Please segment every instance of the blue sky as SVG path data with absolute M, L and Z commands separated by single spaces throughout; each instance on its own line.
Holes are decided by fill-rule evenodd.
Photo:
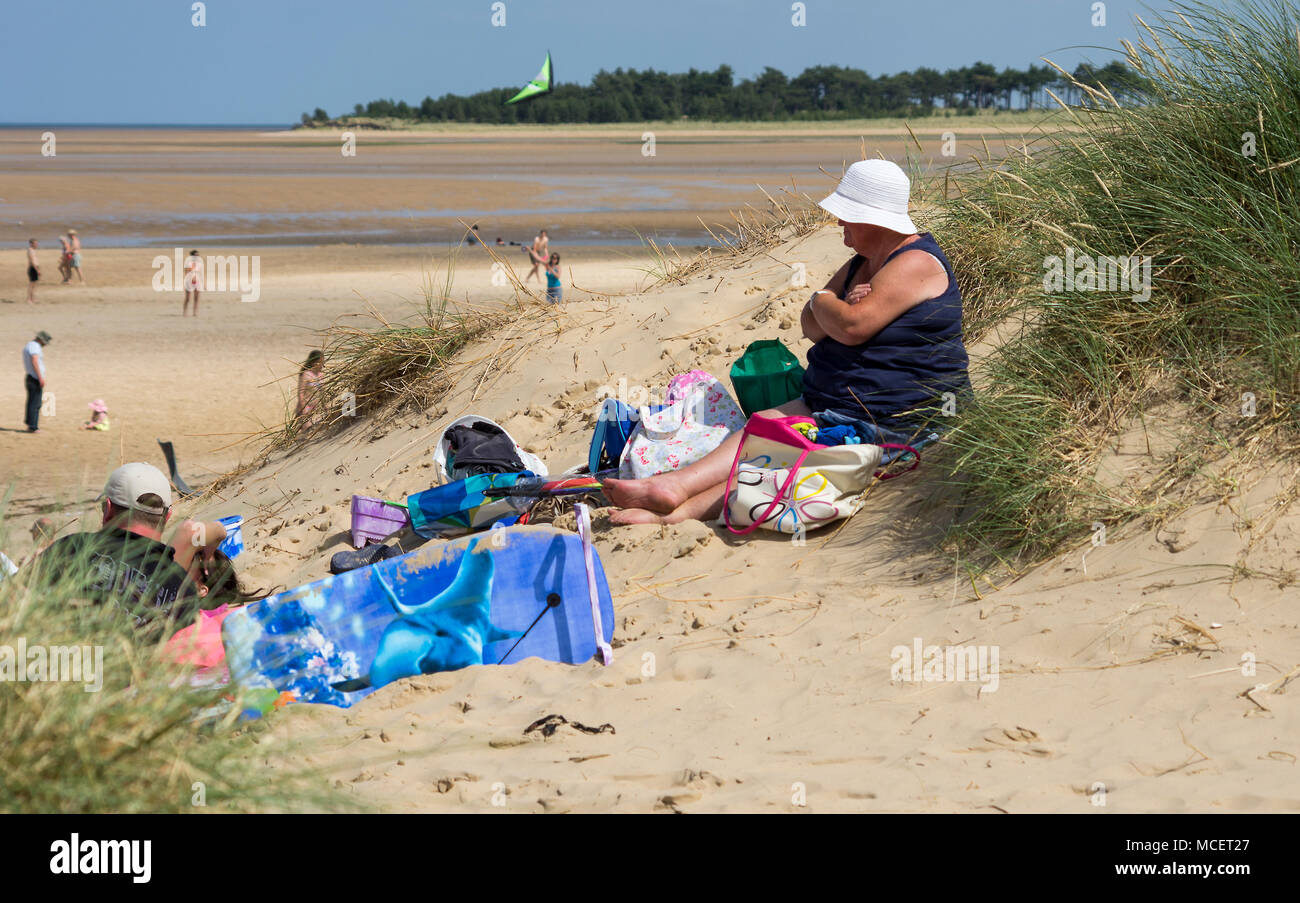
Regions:
M 1133 14 L 1152 15 L 1136 0 L 1106 0 L 1106 27 L 1092 26 L 1094 0 L 805 0 L 807 26 L 793 28 L 791 0 L 505 0 L 506 27 L 492 26 L 492 0 L 207 0 L 205 28 L 192 27 L 191 0 L 27 0 L 7 6 L 0 38 L 0 123 L 289 123 L 319 105 L 332 114 L 351 110 L 354 103 L 385 97 L 417 103 L 425 96 L 521 85 L 534 75 L 547 49 L 553 53 L 558 80 L 586 82 L 600 68 L 712 69 L 727 62 L 741 79 L 771 65 L 793 76 L 810 65 L 835 64 L 859 67 L 875 75 L 926 66 L 943 69 L 980 61 L 1021 68 L 1045 55 L 1070 68 L 1083 59 L 1107 61 L 1122 38 L 1134 37 Z

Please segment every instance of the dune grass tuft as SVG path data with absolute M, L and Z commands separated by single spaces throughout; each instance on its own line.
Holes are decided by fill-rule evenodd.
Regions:
M 1095 525 L 1160 513 L 1179 485 L 1194 491 L 1208 464 L 1247 446 L 1293 451 L 1300 416 L 1300 30 L 1296 8 L 1280 0 L 1238 0 L 1223 8 L 1187 1 L 1151 24 L 1139 19 L 1142 39 L 1125 47 L 1129 64 L 1150 79 L 1145 101 L 1121 107 L 1107 91 L 1080 86 L 1085 102 L 1069 110 L 1079 129 L 1043 135 L 1033 154 L 1016 155 L 959 177 L 934 229 L 963 282 L 967 301 L 968 341 L 995 331 L 998 338 L 976 371 L 976 400 L 959 413 L 946 443 L 946 471 L 965 501 L 950 537 L 969 553 L 1008 560 L 1041 557 Z M 1098 467 L 1117 434 L 1162 404 L 1178 410 L 1182 437 L 1173 450 L 1118 485 L 1097 480 Z M 1095 289 L 1086 283 L 1049 285 L 1053 258 L 1150 258 L 1150 299 L 1129 287 Z
M 282 770 L 270 771 L 256 741 L 267 729 L 260 723 L 237 722 L 238 708 L 227 699 L 229 689 L 196 689 L 188 686 L 188 673 L 160 657 L 160 640 L 180 625 L 171 625 L 151 638 L 138 632 L 119 608 L 87 603 L 65 573 L 41 580 L 28 565 L 0 583 L 0 715 L 5 741 L 0 750 L 0 812 L 81 813 L 178 813 L 333 810 L 348 806 L 321 776 Z

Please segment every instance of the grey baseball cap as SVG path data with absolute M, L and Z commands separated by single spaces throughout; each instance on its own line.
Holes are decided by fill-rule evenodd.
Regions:
M 100 497 L 109 499 L 116 506 L 155 515 L 163 515 L 172 505 L 171 489 L 167 477 L 157 468 L 147 463 L 135 462 L 126 464 L 112 472 Z M 150 495 L 158 497 L 162 505 L 155 504 L 150 500 L 140 501 Z

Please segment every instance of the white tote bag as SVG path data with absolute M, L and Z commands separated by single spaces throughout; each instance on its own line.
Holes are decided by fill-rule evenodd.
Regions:
M 726 501 L 727 523 L 736 533 L 757 523 L 763 528 L 789 534 L 810 530 L 855 514 L 864 502 L 862 493 L 870 484 L 880 464 L 883 450 L 876 444 L 825 446 L 810 451 L 800 467 L 792 471 L 787 467 L 767 468 L 741 463 L 735 468 L 733 488 Z

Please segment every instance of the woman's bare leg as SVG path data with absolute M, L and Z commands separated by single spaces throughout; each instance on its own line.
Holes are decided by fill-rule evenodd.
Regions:
M 700 460 L 682 469 L 639 480 L 605 480 L 602 484 L 603 493 L 616 507 L 641 510 L 652 514 L 674 516 L 699 497 L 717 489 L 715 502 L 721 501 L 721 491 L 729 475 L 743 433 L 737 432 L 728 437 L 720 446 Z M 809 416 L 812 412 L 801 399 L 795 399 L 776 408 L 758 413 L 765 417 Z M 692 513 L 678 519 L 699 518 Z M 694 512 L 698 503 L 688 509 Z M 645 522 L 617 520 L 614 522 Z
M 643 509 L 627 508 L 615 512 L 611 517 L 611 523 L 622 525 L 644 523 L 673 524 L 688 520 L 712 521 L 721 514 L 725 489 L 725 480 L 692 497 L 668 514 L 660 514 Z

